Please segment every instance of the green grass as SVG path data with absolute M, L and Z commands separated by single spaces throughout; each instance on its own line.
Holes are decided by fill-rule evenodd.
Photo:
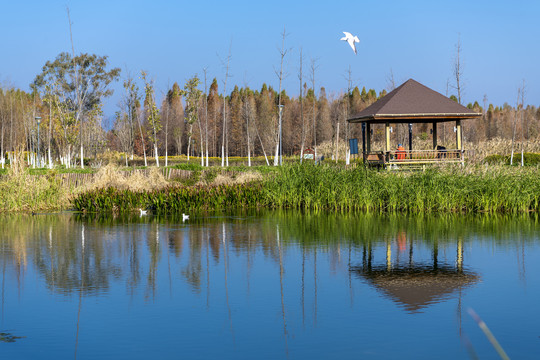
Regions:
M 486 157 L 482 162 L 486 164 L 497 165 L 510 165 L 510 161 L 511 157 L 510 155 L 491 155 Z M 523 155 L 524 165 L 527 166 L 540 166 L 540 153 L 524 153 Z M 513 160 L 513 166 L 521 166 L 521 152 L 515 152 Z
M 252 184 L 208 186 L 185 186 L 171 187 L 148 192 L 136 192 L 128 190 L 120 190 L 113 188 L 99 189 L 81 194 L 74 200 L 74 205 L 77 210 L 92 212 L 128 212 L 138 208 L 149 209 L 156 213 L 176 213 L 191 210 L 211 210 L 220 209 L 243 208 L 254 206 L 259 202 L 262 195 L 261 184 L 250 183 Z
M 188 186 L 172 187 L 151 192 L 135 192 L 104 189 L 81 195 L 75 200 L 75 207 L 79 210 L 95 212 L 104 211 L 130 211 L 137 207 L 150 208 L 160 212 L 173 212 L 185 209 L 220 209 L 232 207 L 263 207 L 273 209 L 331 210 L 341 212 L 360 211 L 421 213 L 437 213 L 455 212 L 474 213 L 478 212 L 511 213 L 537 211 L 540 200 L 540 180 L 538 169 L 530 168 L 484 167 L 485 166 L 463 168 L 459 166 L 413 173 L 377 171 L 362 168 L 344 169 L 332 166 L 316 166 L 309 164 L 300 165 L 296 164 L 272 169 L 272 176 L 264 176 L 263 182 L 215 186 Z
M 430 169 L 424 172 L 408 173 L 380 172 L 359 168 L 348 170 L 319 166 L 290 166 L 282 168 L 273 181 L 266 183 L 264 187 L 269 206 L 279 208 L 318 209 L 329 209 L 341 211 L 358 210 L 388 212 L 523 212 L 538 209 L 540 197 L 540 179 L 536 169 L 510 169 L 506 170 L 499 168 L 462 168 L 458 166 L 445 169 Z

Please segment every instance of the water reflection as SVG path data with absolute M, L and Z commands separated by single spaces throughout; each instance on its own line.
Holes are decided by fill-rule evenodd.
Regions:
M 497 244 L 505 246 L 519 246 L 520 278 L 525 279 L 525 243 L 537 240 L 538 219 L 535 215 L 507 218 L 503 216 L 477 217 L 450 216 L 424 217 L 361 215 L 338 215 L 275 212 L 271 213 L 246 213 L 235 216 L 201 214 L 192 218 L 189 224 L 182 224 L 181 218 L 151 216 L 140 218 L 136 215 L 118 217 L 72 214 L 34 216 L 24 215 L 3 215 L 0 219 L 2 230 L 0 234 L 1 256 L 4 272 L 7 266 L 19 282 L 23 280 L 27 266 L 35 266 L 51 291 L 66 294 L 82 289 L 86 297 L 106 293 L 114 280 L 124 280 L 131 294 L 144 282 L 146 298 L 150 299 L 156 296 L 156 271 L 165 258 L 170 268 L 170 257 L 181 258 L 187 251 L 187 259 L 180 272 L 194 292 L 200 293 L 203 285 L 208 282 L 210 261 L 224 264 L 223 271 L 226 279 L 228 269 L 228 253 L 245 256 L 246 275 L 248 280 L 254 256 L 259 251 L 278 265 L 278 272 L 281 283 L 285 272 L 283 259 L 291 248 L 301 247 L 302 281 L 305 276 L 305 264 L 308 257 L 313 261 L 313 287 L 317 288 L 317 256 L 321 251 L 328 257 L 331 272 L 335 272 L 345 257 L 347 267 L 366 278 L 376 276 L 400 276 L 405 273 L 416 274 L 460 274 L 470 279 L 479 277 L 466 269 L 462 250 L 471 242 Z M 361 265 L 357 264 L 359 258 L 351 259 L 351 253 L 362 253 Z M 439 259 L 442 252 L 445 259 Z
M 192 214 L 189 222 L 183 223 L 181 217 L 140 216 L 109 216 L 70 214 L 28 216 L 20 214 L 0 216 L 0 256 L 2 275 L 2 318 L 6 288 L 20 293 L 19 299 L 25 299 L 25 289 L 42 286 L 48 291 L 39 295 L 54 302 L 63 301 L 73 304 L 72 336 L 75 354 L 89 354 L 84 331 L 92 321 L 84 315 L 103 316 L 90 311 L 101 298 L 113 299 L 126 308 L 141 301 L 148 306 L 158 304 L 164 308 L 160 325 L 166 330 L 177 325 L 175 314 L 185 307 L 196 309 L 190 323 L 187 312 L 181 320 L 196 328 L 203 317 L 208 322 L 223 321 L 213 326 L 226 330 L 226 336 L 220 332 L 220 341 L 230 341 L 232 348 L 244 346 L 253 328 L 260 328 L 262 323 L 273 330 L 269 337 L 280 343 L 276 350 L 265 349 L 269 355 L 306 357 L 296 339 L 306 332 L 323 331 L 329 326 L 328 313 L 340 310 L 338 327 L 345 327 L 346 318 L 356 319 L 347 330 L 354 331 L 360 310 L 380 305 L 369 298 L 370 291 L 383 298 L 388 307 L 408 315 L 416 315 L 453 300 L 460 311 L 462 298 L 486 277 L 479 262 L 472 261 L 475 254 L 494 249 L 512 250 L 512 262 L 517 258 L 519 278 L 526 287 L 529 272 L 525 263 L 527 249 L 539 243 L 537 215 L 516 217 L 444 215 L 438 216 L 386 216 L 367 214 L 338 214 L 285 212 L 248 212 L 233 214 Z M 204 333 L 192 329 L 193 336 L 208 336 L 206 327 Z M 149 308 L 135 307 L 142 312 Z
M 455 244 L 455 259 L 449 259 L 450 262 L 440 263 L 439 258 L 439 241 L 434 241 L 430 244 L 421 243 L 416 245 L 413 238 L 407 238 L 406 230 L 400 229 L 394 242 L 388 240 L 384 243 L 373 244 L 370 242 L 362 246 L 362 266 L 351 266 L 351 270 L 385 295 L 398 303 L 410 312 L 417 312 L 431 304 L 439 302 L 458 292 L 460 297 L 463 289 L 479 281 L 481 276 L 472 271 L 464 269 L 463 258 L 463 238 L 459 236 Z M 415 258 L 415 246 L 429 250 L 429 260 L 421 257 Z M 386 252 L 384 257 L 378 261 L 373 257 L 374 247 L 382 247 Z M 447 242 L 442 246 L 452 254 L 452 242 Z M 397 254 L 393 257 L 392 247 L 397 247 Z

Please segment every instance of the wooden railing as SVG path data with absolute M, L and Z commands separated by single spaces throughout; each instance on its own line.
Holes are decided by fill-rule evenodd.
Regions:
M 414 150 L 410 151 L 406 150 L 399 151 L 399 150 L 389 152 L 386 159 L 388 163 L 411 163 L 420 162 L 424 163 L 437 162 L 459 162 L 463 160 L 461 151 L 453 149 L 446 150 Z
M 364 155 L 365 162 L 371 165 L 404 164 L 423 164 L 434 163 L 457 162 L 463 162 L 463 151 L 452 149 L 445 149 L 443 150 L 395 150 L 388 152 L 378 151 L 366 153 Z

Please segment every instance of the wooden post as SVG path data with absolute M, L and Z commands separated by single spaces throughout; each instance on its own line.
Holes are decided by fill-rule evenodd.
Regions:
M 390 125 L 391 124 L 387 123 L 385 125 L 385 145 L 386 143 L 385 149 L 386 153 L 390 152 Z
M 461 120 L 457 120 L 456 123 L 456 138 L 457 148 L 460 152 L 462 149 L 462 133 L 461 124 Z
M 437 123 L 435 122 L 433 122 L 433 149 L 436 150 L 437 150 Z
M 412 143 L 412 123 L 410 123 L 408 124 L 409 136 L 409 156 L 412 160 L 412 152 L 413 148 Z
M 371 151 L 371 125 L 370 123 L 366 123 L 367 125 L 367 145 L 366 143 L 367 149 L 367 153 L 370 153 Z
M 459 156 L 461 161 L 461 164 L 464 165 L 463 147 L 462 140 L 462 133 L 461 120 L 457 120 L 456 123 L 456 138 L 457 148 L 459 152 Z
M 362 147 L 363 161 L 365 164 L 366 160 L 366 123 L 364 122 L 361 123 L 362 129 Z

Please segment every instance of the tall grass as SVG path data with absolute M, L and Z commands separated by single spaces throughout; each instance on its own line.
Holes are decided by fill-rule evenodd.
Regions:
M 53 176 L 34 176 L 29 174 L 28 169 L 24 168 L 24 161 L 19 161 L 8 169 L 6 174 L 0 177 L 0 212 L 13 211 L 40 211 L 62 209 L 70 206 L 70 190 L 64 186 Z
M 537 211 L 540 199 L 540 177 L 537 169 L 507 169 L 500 167 L 454 167 L 430 169 L 424 172 L 409 173 L 379 172 L 360 168 L 345 170 L 333 167 L 313 166 L 309 165 L 299 166 L 282 167 L 272 181 L 267 181 L 263 188 L 266 206 L 277 208 L 316 209 L 328 209 L 340 211 L 359 210 L 389 212 L 515 212 Z
M 331 166 L 297 165 L 284 166 L 256 181 L 245 183 L 227 183 L 220 185 L 179 186 L 147 191 L 118 190 L 113 188 L 95 190 L 82 194 L 76 198 L 74 204 L 77 209 L 93 212 L 106 211 L 130 211 L 139 207 L 152 209 L 157 212 L 176 212 L 191 209 L 224 209 L 232 207 L 262 207 L 276 209 L 334 210 L 339 212 L 358 211 L 425 213 L 436 212 L 469 212 L 512 213 L 538 211 L 540 199 L 540 180 L 538 168 L 511 169 L 506 167 L 480 166 L 435 168 L 422 172 L 407 173 L 403 172 L 374 171 L 362 168 L 346 169 Z
M 206 210 L 240 208 L 257 206 L 261 201 L 262 192 L 260 183 L 251 183 L 247 184 L 241 184 L 210 186 L 184 186 L 170 187 L 149 191 L 134 191 L 127 189 L 105 188 L 97 189 L 81 194 L 73 200 L 76 209 L 89 212 L 120 212 L 132 211 L 139 208 L 151 210 L 156 213 L 175 213 L 192 210 Z

